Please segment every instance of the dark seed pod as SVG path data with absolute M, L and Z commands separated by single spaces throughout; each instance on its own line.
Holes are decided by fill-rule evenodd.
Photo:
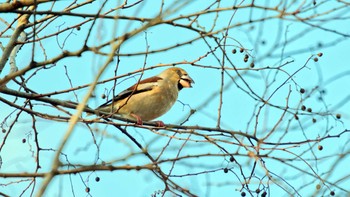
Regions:
M 294 118 L 297 120 L 299 120 L 299 118 L 297 114 L 294 114 Z
M 323 146 L 321 145 L 319 145 L 318 148 L 318 150 L 321 150 L 319 151 L 323 150 Z
M 339 119 L 341 119 L 341 114 L 336 114 L 336 118 Z

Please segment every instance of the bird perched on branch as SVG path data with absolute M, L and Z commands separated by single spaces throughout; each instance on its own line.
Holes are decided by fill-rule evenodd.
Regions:
M 123 91 L 110 100 L 98 107 L 96 110 L 102 111 L 108 113 L 121 115 L 123 117 L 136 120 L 137 124 L 142 125 L 142 121 L 149 121 L 157 118 L 169 111 L 177 99 L 179 91 L 183 88 L 190 88 L 192 83 L 194 83 L 193 79 L 188 74 L 185 70 L 176 67 L 172 67 L 165 70 L 158 75 L 145 79 Z M 164 126 L 163 122 L 157 120 L 158 126 Z

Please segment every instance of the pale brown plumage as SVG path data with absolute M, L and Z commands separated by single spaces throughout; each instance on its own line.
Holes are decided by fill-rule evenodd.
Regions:
M 164 70 L 163 72 L 156 76 L 145 79 L 123 91 L 116 96 L 111 100 L 100 106 L 95 110 L 97 110 L 113 114 L 117 114 L 127 118 L 137 120 L 137 124 L 142 124 L 142 121 L 148 121 L 156 119 L 167 112 L 173 105 L 177 101 L 178 93 L 182 88 L 191 88 L 191 83 L 195 83 L 185 70 L 175 67 Z

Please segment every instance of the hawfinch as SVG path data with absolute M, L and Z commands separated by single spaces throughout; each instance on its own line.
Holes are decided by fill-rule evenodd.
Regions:
M 165 70 L 156 76 L 145 79 L 123 91 L 110 100 L 98 107 L 96 110 L 102 111 L 108 113 L 121 115 L 123 117 L 136 120 L 138 125 L 142 125 L 142 121 L 149 121 L 157 118 L 166 113 L 173 105 L 177 99 L 179 91 L 183 88 L 191 88 L 191 83 L 195 83 L 193 80 L 184 69 L 173 67 Z M 163 122 L 157 120 L 158 126 L 164 126 Z

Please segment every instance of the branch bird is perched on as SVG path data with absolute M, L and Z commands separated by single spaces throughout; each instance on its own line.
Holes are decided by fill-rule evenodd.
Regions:
M 158 75 L 145 79 L 123 91 L 117 95 L 111 100 L 100 106 L 96 110 L 102 111 L 108 113 L 121 115 L 123 117 L 136 120 L 137 124 L 141 125 L 143 121 L 149 121 L 157 118 L 169 111 L 177 99 L 179 91 L 183 88 L 191 88 L 191 83 L 195 83 L 193 80 L 184 69 L 173 67 L 165 70 Z M 164 126 L 163 122 L 157 121 L 159 126 Z

